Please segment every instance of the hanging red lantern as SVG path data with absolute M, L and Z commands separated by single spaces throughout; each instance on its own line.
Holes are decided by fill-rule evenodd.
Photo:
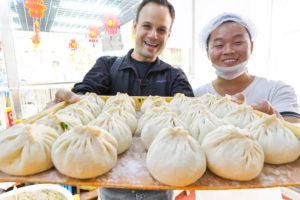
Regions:
M 33 28 L 35 33 L 38 34 L 39 34 L 40 29 L 39 28 L 39 22 L 37 21 L 34 22 L 34 27 Z
M 33 37 L 32 36 L 32 41 L 34 45 L 35 48 L 37 48 L 39 43 L 40 43 L 39 28 L 39 24 L 38 19 L 41 19 L 44 15 L 44 13 L 47 8 L 43 0 L 26 0 L 25 2 L 25 6 L 28 10 L 29 15 L 35 20 L 33 25 L 33 29 L 35 33 Z
M 99 42 L 98 41 L 98 37 L 99 39 L 101 35 L 100 36 L 100 32 L 98 28 L 93 26 L 91 26 L 90 28 L 89 26 L 89 31 L 87 37 L 88 35 L 89 41 L 90 42 L 94 45 L 92 46 L 95 47 L 95 43 Z
M 40 29 L 39 31 L 39 22 L 37 20 L 34 22 L 34 26 L 33 28 L 35 33 L 32 37 L 31 40 L 32 38 L 32 43 L 33 43 L 35 48 L 37 48 L 40 42 L 40 38 L 39 33 Z
M 71 39 L 69 44 L 69 48 L 73 51 L 77 50 L 78 46 L 78 44 L 75 39 Z
M 25 6 L 28 10 L 29 15 L 33 18 L 37 20 L 38 19 L 42 18 L 47 8 L 46 5 L 45 5 L 43 0 L 26 0 L 25 2 Z
M 37 48 L 40 42 L 40 38 L 39 34 L 34 34 L 31 39 L 32 39 L 32 43 L 33 43 L 35 48 Z
M 120 23 L 119 19 L 114 16 L 110 15 L 112 16 L 108 16 L 104 18 L 104 21 L 105 31 L 108 35 L 110 39 L 111 41 L 113 36 L 113 35 L 117 34 L 117 33 L 120 28 Z

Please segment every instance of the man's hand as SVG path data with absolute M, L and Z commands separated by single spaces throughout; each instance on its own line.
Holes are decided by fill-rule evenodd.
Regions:
M 276 110 L 276 109 L 273 108 L 268 101 L 263 100 L 263 101 L 251 105 L 253 108 L 254 109 L 270 115 L 277 114 L 275 115 L 279 118 L 283 118 L 282 117 Z
M 257 110 L 270 115 L 275 114 L 278 118 L 282 118 L 282 116 L 270 105 L 268 101 L 263 100 L 263 101 L 251 105 L 253 109 Z M 231 98 L 232 101 L 237 103 L 240 104 L 244 103 L 245 101 L 245 97 L 242 93 L 238 93 L 234 95 Z
M 68 103 L 75 103 L 79 101 L 80 99 L 80 97 L 76 94 L 70 91 L 64 89 L 60 89 L 56 92 L 55 97 L 55 98 L 53 102 L 47 103 L 46 107 L 44 108 L 46 109 L 51 107 L 60 102 L 65 101 Z
M 245 101 L 245 97 L 242 93 L 238 93 L 236 94 L 232 96 L 231 95 L 231 100 L 236 103 L 241 104 L 243 104 Z
M 56 92 L 54 102 L 55 104 L 60 102 L 65 101 L 68 103 L 75 103 L 79 101 L 80 99 L 80 97 L 76 94 L 68 90 L 62 89 L 60 89 Z

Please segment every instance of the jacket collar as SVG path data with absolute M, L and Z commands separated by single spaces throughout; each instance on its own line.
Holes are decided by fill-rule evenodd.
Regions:
M 125 58 L 122 64 L 119 69 L 120 70 L 131 68 L 131 69 L 135 70 L 135 66 L 134 68 L 132 61 L 130 60 L 132 59 L 131 55 L 133 51 L 133 49 L 131 49 L 127 54 L 125 57 Z M 158 58 L 157 58 L 154 65 L 153 65 L 149 71 L 149 72 L 162 71 L 168 68 L 169 66 L 164 62 Z

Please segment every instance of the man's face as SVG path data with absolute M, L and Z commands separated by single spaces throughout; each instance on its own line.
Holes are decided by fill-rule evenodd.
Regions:
M 131 56 L 138 61 L 151 62 L 155 61 L 157 57 L 163 50 L 170 35 L 170 32 L 172 21 L 168 8 L 154 3 L 147 3 L 141 10 L 139 16 L 138 21 L 134 23 L 133 27 L 136 34 L 136 39 L 135 48 Z
M 237 23 L 233 22 L 226 22 L 218 27 L 211 33 L 210 38 L 208 44 L 208 51 L 207 49 L 208 56 L 213 64 L 220 66 L 229 67 L 234 66 L 243 62 L 249 59 L 253 48 L 253 44 L 250 40 L 249 34 L 245 28 L 241 25 Z

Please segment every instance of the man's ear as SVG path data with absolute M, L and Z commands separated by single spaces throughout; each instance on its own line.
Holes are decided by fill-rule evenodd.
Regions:
M 252 53 L 254 46 L 254 44 L 252 40 L 250 43 L 251 54 Z
M 206 49 L 206 53 L 209 60 L 210 60 L 209 51 L 207 47 Z
M 132 28 L 135 33 L 136 31 L 137 24 L 136 20 L 133 20 L 133 24 Z

